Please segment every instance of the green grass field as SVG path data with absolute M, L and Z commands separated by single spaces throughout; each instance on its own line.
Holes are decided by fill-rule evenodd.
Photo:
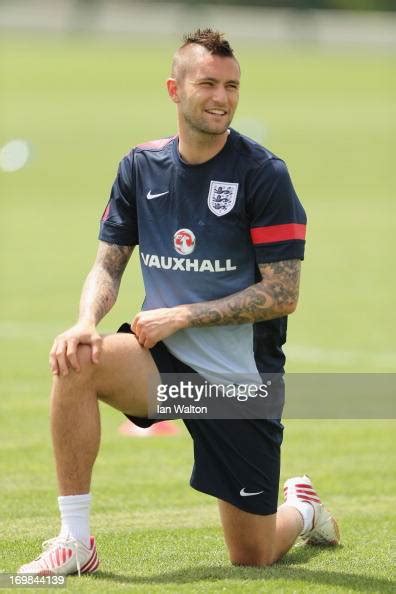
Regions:
M 32 159 L 24 169 L 14 173 L 0 173 L 1 203 L 1 294 L 0 333 L 2 348 L 0 416 L 0 571 L 11 571 L 37 554 L 41 541 L 55 535 L 58 528 L 53 465 L 49 441 L 47 396 L 50 382 L 46 357 L 53 337 L 75 320 L 80 287 L 95 255 L 98 224 L 120 158 L 136 143 L 175 132 L 173 105 L 168 102 L 163 85 L 174 46 L 96 40 L 5 37 L 0 43 L 2 84 L 0 146 L 13 138 L 26 138 L 32 145 Z M 234 126 L 253 135 L 256 128 L 264 144 L 286 160 L 309 217 L 307 256 L 304 263 L 300 306 L 289 322 L 288 371 L 396 372 L 394 292 L 396 149 L 396 56 L 365 53 L 325 53 L 316 48 L 241 47 L 239 54 L 243 69 L 242 96 Z M 234 568 L 227 563 L 214 500 L 188 488 L 192 458 L 191 445 L 185 431 L 176 437 L 141 439 L 123 437 L 116 432 L 123 416 L 102 407 L 103 441 L 93 481 L 94 508 L 91 522 L 103 564 L 95 577 L 69 579 L 67 591 L 90 592 L 299 592 L 391 592 L 395 554 L 395 422 L 390 420 L 344 421 L 286 421 L 282 478 L 308 471 L 340 521 L 343 544 L 336 551 L 297 547 L 277 566 L 263 570 Z M 122 286 L 119 302 L 100 328 L 109 332 L 138 309 L 143 293 L 135 255 Z

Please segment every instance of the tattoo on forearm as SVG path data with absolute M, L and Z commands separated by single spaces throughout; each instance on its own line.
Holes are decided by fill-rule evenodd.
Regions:
M 121 278 L 133 250 L 133 246 L 122 246 L 100 242 L 98 251 L 95 263 L 85 282 L 80 302 L 80 317 L 93 317 L 97 324 L 110 310 L 116 301 L 121 280 Z
M 191 327 L 252 323 L 281 317 L 292 312 L 297 304 L 300 272 L 300 260 L 288 260 L 269 264 L 263 264 L 259 266 L 262 277 L 262 281 L 239 292 L 222 299 L 188 305 Z

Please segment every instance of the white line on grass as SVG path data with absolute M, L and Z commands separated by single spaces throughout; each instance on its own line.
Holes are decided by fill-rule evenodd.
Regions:
M 396 352 L 375 352 L 354 350 L 328 349 L 317 346 L 310 346 L 291 344 L 284 349 L 290 361 L 297 363 L 320 363 L 332 365 L 341 365 L 345 367 L 362 362 L 370 362 L 378 365 L 396 368 Z

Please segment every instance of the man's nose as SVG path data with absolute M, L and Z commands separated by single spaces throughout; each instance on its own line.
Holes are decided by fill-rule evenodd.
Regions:
M 213 100 L 222 105 L 225 105 L 227 102 L 227 93 L 225 87 L 222 85 L 217 85 L 214 89 L 212 97 Z

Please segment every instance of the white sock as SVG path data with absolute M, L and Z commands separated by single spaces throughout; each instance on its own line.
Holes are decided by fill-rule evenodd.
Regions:
M 60 536 L 66 538 L 71 536 L 90 547 L 90 534 L 89 519 L 91 499 L 91 494 L 82 494 L 80 495 L 58 496 L 58 504 L 61 516 L 61 527 Z
M 289 498 L 279 507 L 292 507 L 296 509 L 300 514 L 302 518 L 303 522 L 303 527 L 300 535 L 304 534 L 304 533 L 309 531 L 313 528 L 314 514 L 314 509 L 312 505 L 308 502 L 302 501 L 296 498 Z

